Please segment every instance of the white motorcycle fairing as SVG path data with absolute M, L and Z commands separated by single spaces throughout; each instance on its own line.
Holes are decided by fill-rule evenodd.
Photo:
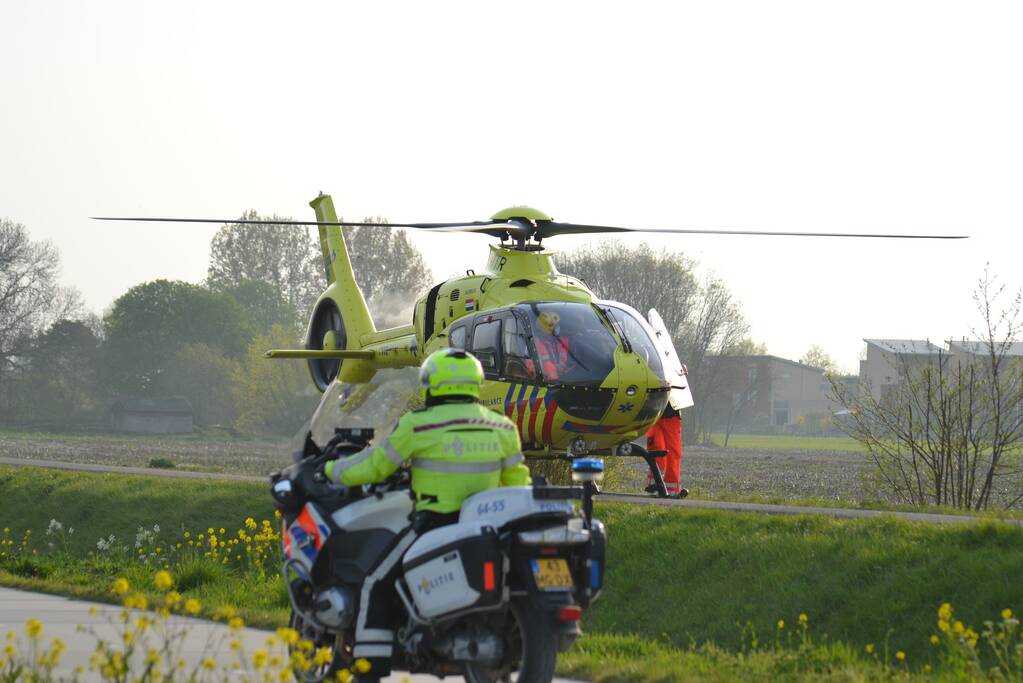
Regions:
M 573 514 L 575 510 L 573 502 L 565 500 L 538 500 L 534 498 L 532 486 L 502 487 L 491 489 L 475 494 L 464 501 L 460 513 L 460 523 L 475 522 L 499 529 L 514 520 L 536 514 L 554 513 Z
M 407 491 L 393 491 L 385 493 L 379 498 L 374 495 L 350 504 L 334 512 L 331 517 L 333 521 L 339 528 L 349 532 L 371 529 L 385 529 L 397 534 L 409 526 L 409 516 L 414 508 L 411 498 Z

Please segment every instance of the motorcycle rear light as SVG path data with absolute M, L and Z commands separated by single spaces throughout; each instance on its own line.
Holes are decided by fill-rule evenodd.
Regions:
M 484 590 L 489 592 L 494 590 L 496 586 L 495 577 L 495 569 L 493 561 L 486 561 L 483 566 L 484 574 Z
M 565 524 L 554 526 L 539 530 L 519 532 L 518 538 L 521 543 L 532 545 L 569 545 L 585 543 L 590 540 L 591 535 L 588 529 L 583 528 L 583 519 L 575 518 Z
M 559 608 L 557 614 L 558 620 L 562 622 L 574 622 L 580 620 L 582 612 L 581 607 L 572 605 L 574 606 L 564 606 Z

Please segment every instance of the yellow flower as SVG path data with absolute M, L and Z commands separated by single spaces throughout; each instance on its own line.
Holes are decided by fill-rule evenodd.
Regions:
M 180 603 L 182 598 L 181 594 L 174 590 L 168 592 L 165 598 L 165 602 L 168 607 L 175 607 Z
M 949 603 L 945 602 L 939 607 L 938 614 L 939 619 L 947 621 L 951 621 L 952 611 L 953 613 L 952 607 Z
M 236 652 L 241 650 L 242 646 L 242 643 L 240 639 L 235 638 L 230 641 L 229 646 L 231 650 Z
M 225 529 L 222 526 L 219 530 L 219 533 L 222 534 L 226 533 Z
M 799 616 L 799 623 L 803 625 L 806 625 L 808 621 L 808 617 L 805 613 L 801 613 Z
M 158 590 L 165 591 L 169 590 L 173 584 L 173 580 L 171 574 L 165 570 L 159 570 L 154 576 L 154 584 Z
M 900 662 L 905 660 L 906 656 L 904 652 L 900 650 L 895 653 L 895 655 L 896 659 L 900 661 Z
M 13 658 L 16 652 L 15 646 L 10 643 L 7 643 L 4 648 L 4 654 L 11 658 Z
M 184 608 L 187 613 L 193 615 L 197 614 L 200 610 L 201 606 L 198 600 L 193 598 L 189 598 L 185 603 Z
M 29 618 L 25 625 L 25 630 L 28 636 L 33 639 L 37 639 L 42 635 L 43 625 L 40 621 L 34 618 Z
M 932 645 L 938 645 L 940 641 L 939 637 L 936 635 L 931 635 L 930 637 L 930 641 Z
M 189 531 L 185 531 L 183 535 L 183 538 L 188 539 L 190 538 L 190 533 Z
M 339 669 L 336 674 L 337 681 L 340 683 L 351 683 L 352 675 L 348 669 Z
M 209 534 L 213 534 L 215 533 L 213 528 L 211 527 L 207 529 L 207 533 Z
M 872 644 L 867 644 L 865 647 L 865 652 L 868 654 L 872 654 L 874 651 L 874 645 Z
M 331 663 L 333 660 L 333 651 L 328 647 L 321 647 L 316 650 L 313 658 L 313 662 L 315 666 L 321 667 Z
M 147 630 L 151 623 L 149 617 L 145 616 L 140 616 L 136 622 L 136 627 L 139 632 L 143 633 Z
M 314 647 L 314 643 L 310 640 L 306 639 L 301 639 L 298 643 L 298 649 L 306 653 L 313 651 Z
M 263 649 L 258 649 L 253 652 L 252 657 L 253 666 L 258 669 L 259 669 L 265 666 L 268 658 L 268 652 Z
M 113 592 L 119 595 L 127 593 L 130 588 L 129 582 L 125 578 L 121 577 L 114 581 L 112 588 Z
M 1002 620 L 1008 620 L 1013 617 L 1013 613 L 1011 609 L 1006 608 L 1002 610 L 1001 614 Z
M 140 594 L 135 594 L 126 597 L 123 602 L 124 606 L 130 609 L 133 608 L 143 610 L 148 608 L 148 601 L 146 597 Z
M 948 632 L 950 628 L 949 622 L 943 619 L 939 619 L 937 625 L 940 631 L 944 632 Z
M 965 628 L 963 622 L 957 620 L 953 625 L 953 629 L 955 633 L 959 634 L 963 634 L 965 632 Z
M 277 629 L 276 634 L 288 645 L 295 645 L 299 639 L 299 635 L 296 629 L 282 627 Z
M 354 666 L 356 672 L 360 674 L 364 674 L 368 673 L 371 669 L 371 664 L 366 658 L 360 658 L 355 661 Z
M 228 620 L 228 626 L 233 629 L 240 629 L 244 627 L 244 620 L 239 617 L 234 617 Z
M 784 629 L 785 624 L 784 620 L 779 620 L 777 623 L 777 628 L 780 629 Z
M 211 658 L 205 658 L 202 663 L 203 668 L 211 671 L 216 668 L 216 661 Z
M 160 652 L 156 649 L 150 649 L 147 654 L 146 659 L 146 663 L 152 665 L 158 664 L 161 660 L 161 656 Z
M 134 641 L 135 635 L 133 631 L 125 631 L 123 635 L 123 640 L 126 645 L 131 645 Z

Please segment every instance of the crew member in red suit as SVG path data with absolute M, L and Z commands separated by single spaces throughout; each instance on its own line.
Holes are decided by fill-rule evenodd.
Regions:
M 533 339 L 544 378 L 548 381 L 555 381 L 560 379 L 572 368 L 571 351 L 568 339 L 561 336 L 560 321 L 560 315 L 554 312 L 543 312 L 538 317 L 538 332 Z
M 689 494 L 688 489 L 681 486 L 682 433 L 682 423 L 680 415 L 680 411 L 676 410 L 669 404 L 658 421 L 651 427 L 647 434 L 647 451 L 667 451 L 667 455 L 655 459 L 669 497 L 684 498 Z M 648 485 L 646 489 L 649 493 L 656 491 L 652 473 L 648 472 Z

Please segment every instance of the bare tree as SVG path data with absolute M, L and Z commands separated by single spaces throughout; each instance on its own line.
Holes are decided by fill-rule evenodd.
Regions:
M 696 403 L 694 410 L 695 424 L 687 424 L 686 439 L 701 439 L 705 431 L 704 422 L 706 400 L 717 392 L 717 371 L 714 363 L 707 362 L 708 356 L 723 354 L 745 341 L 748 328 L 738 304 L 722 281 L 712 276 L 701 279 L 695 274 L 696 262 L 682 254 L 655 250 L 645 243 L 631 249 L 615 240 L 562 255 L 556 259 L 560 271 L 583 279 L 599 297 L 624 302 L 645 314 L 651 307 L 657 309 L 673 339 L 681 359 L 687 366 Z
M 950 350 L 938 352 L 927 362 L 914 362 L 903 356 L 896 356 L 898 382 L 875 398 L 869 385 L 850 390 L 831 378 L 832 395 L 850 411 L 843 427 L 847 433 L 865 446 L 879 477 L 898 499 L 913 504 L 936 504 L 976 510 L 986 509 L 996 500 L 1008 508 L 1023 502 L 1023 489 L 1020 485 L 1020 450 L 1023 446 L 1023 356 L 1017 340 L 1022 327 L 1020 292 L 1016 292 L 1004 306 L 1005 289 L 986 270 L 973 295 L 983 324 L 972 332 L 977 341 L 949 342 Z
M 303 313 L 309 310 L 326 284 L 322 271 L 320 252 L 306 227 L 283 223 L 262 225 L 242 224 L 227 224 L 221 227 L 211 240 L 207 282 L 211 289 L 222 291 L 242 285 L 248 281 L 262 281 L 275 286 L 284 296 L 290 306 Z M 292 220 L 281 216 L 262 217 L 253 209 L 241 215 L 241 220 Z
M 230 292 L 253 281 L 267 282 L 279 289 L 288 303 L 303 319 L 308 315 L 320 294 L 327 287 L 320 250 L 306 228 L 284 223 L 291 218 L 275 216 L 265 220 L 279 220 L 283 223 L 263 225 L 228 224 L 221 227 L 211 241 L 207 283 L 211 289 Z M 383 325 L 409 323 L 417 294 L 430 287 L 431 274 L 421 255 L 402 230 L 366 226 L 343 228 L 355 275 L 376 321 Z M 241 219 L 256 220 L 262 219 L 253 209 L 242 215 Z M 381 218 L 366 218 L 361 222 L 387 222 Z
M 803 355 L 800 359 L 801 363 L 824 370 L 826 375 L 837 375 L 841 374 L 837 363 L 821 346 L 814 344 Z
M 26 357 L 32 350 L 35 337 L 59 320 L 77 315 L 81 310 L 80 298 L 76 290 L 59 285 L 57 281 L 59 274 L 59 252 L 53 244 L 45 241 L 33 241 L 24 225 L 0 218 L 0 401 L 5 393 L 5 380 L 23 365 Z
M 381 327 L 386 327 L 409 324 L 412 318 L 412 311 L 419 295 L 431 286 L 432 274 L 419 251 L 411 242 L 404 230 L 363 226 L 343 228 L 356 278 L 363 292 L 376 324 Z M 379 217 L 365 217 L 363 223 L 387 223 L 386 219 Z

